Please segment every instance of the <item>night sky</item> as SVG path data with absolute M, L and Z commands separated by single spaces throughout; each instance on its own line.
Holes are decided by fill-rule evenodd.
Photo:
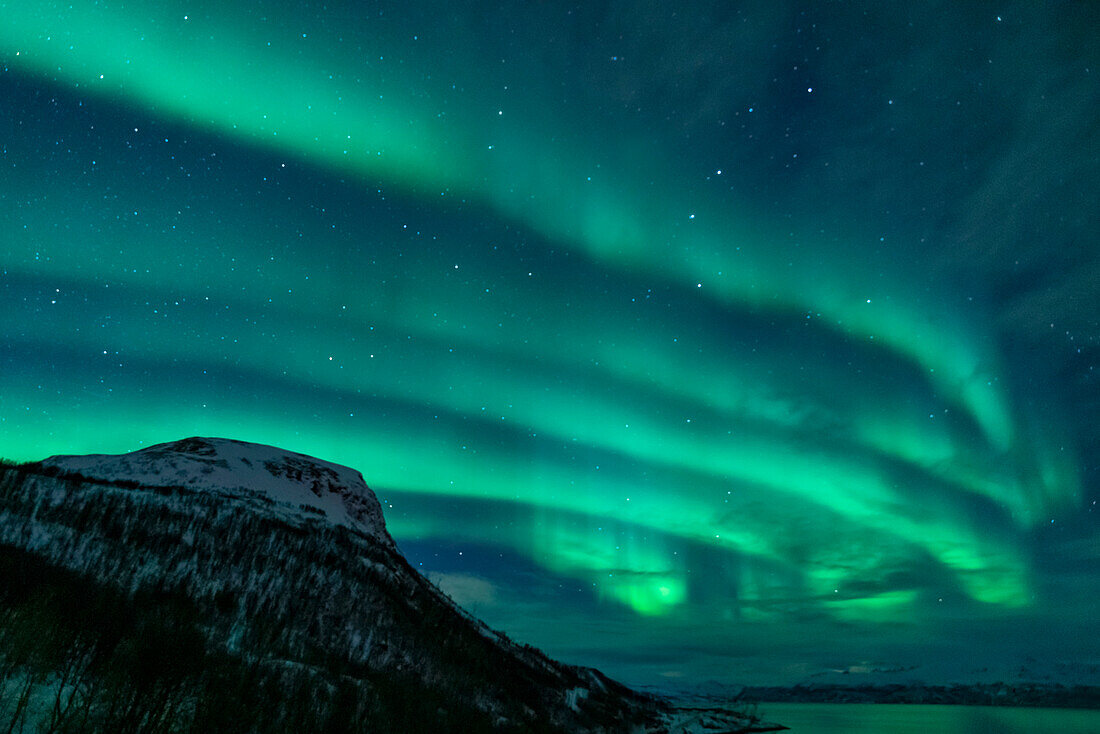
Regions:
M 406 555 L 453 597 L 493 625 L 570 662 L 594 665 L 628 682 L 792 682 L 821 671 L 919 666 L 910 675 L 965 679 L 1038 661 L 1066 672 L 1100 660 L 1095 598 L 1100 591 L 1100 258 L 1097 193 L 1100 176 L 1100 6 L 1087 2 L 920 3 L 416 2 L 274 3 L 214 0 L 11 1 L 0 4 L 0 455 L 24 461 L 56 453 L 120 452 L 196 434 L 272 444 L 356 467 L 383 501 L 389 527 Z

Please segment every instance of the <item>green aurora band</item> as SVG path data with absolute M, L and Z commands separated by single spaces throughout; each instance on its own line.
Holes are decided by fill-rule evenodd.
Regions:
M 447 92 L 416 73 L 392 72 L 384 65 L 387 45 L 371 35 L 345 63 L 380 61 L 369 77 L 352 85 L 344 74 L 333 74 L 329 49 L 353 44 L 330 27 L 292 37 L 270 20 L 236 16 L 234 5 L 186 2 L 167 12 L 163 3 L 132 4 L 124 11 L 50 3 L 5 3 L 4 48 L 27 70 L 62 78 L 95 94 L 116 95 L 246 141 L 285 150 L 306 160 L 392 181 L 414 192 L 447 192 L 481 201 L 554 239 L 587 251 L 618 266 L 678 277 L 687 284 L 703 279 L 723 302 L 820 313 L 847 333 L 878 338 L 929 370 L 933 379 L 970 411 L 999 449 L 1010 446 L 1014 431 L 1005 397 L 991 383 L 997 376 L 995 356 L 978 352 L 965 330 L 939 330 L 932 325 L 937 317 L 900 303 L 871 304 L 865 278 L 852 278 L 850 262 L 841 273 L 792 271 L 787 265 L 788 253 L 752 256 L 752 250 L 774 250 L 780 237 L 737 226 L 719 204 L 693 193 L 688 201 L 677 200 L 682 187 L 664 173 L 671 168 L 653 162 L 654 173 L 667 182 L 658 204 L 643 191 L 630 191 L 612 169 L 593 182 L 585 174 L 603 146 L 576 150 L 537 146 L 554 136 L 541 132 L 537 116 L 515 115 L 488 128 L 484 119 L 441 123 Z M 686 256 L 668 259 L 667 246 L 679 234 Z M 728 255 L 730 243 L 746 243 L 737 257 Z M 691 231 L 679 232 L 681 220 L 692 217 Z M 282 46 L 308 40 L 291 55 Z M 895 293 L 900 283 L 888 283 L 884 288 Z
M 390 505 L 386 516 L 396 538 L 481 541 L 506 547 L 555 574 L 590 584 L 604 597 L 645 616 L 688 614 L 697 596 L 690 558 L 701 553 L 730 561 L 736 593 L 714 603 L 747 621 L 782 618 L 791 599 L 811 600 L 821 612 L 841 621 L 890 621 L 952 588 L 978 604 L 1015 610 L 1036 600 L 1025 534 L 1070 505 L 1079 493 L 1075 458 L 1062 448 L 1054 420 L 1014 403 L 990 327 L 946 296 L 912 287 L 903 263 L 886 273 L 869 259 L 832 257 L 847 244 L 792 237 L 749 206 L 698 185 L 638 129 L 604 129 L 556 110 L 552 85 L 508 85 L 526 74 L 443 38 L 447 23 L 420 22 L 436 48 L 410 42 L 414 23 L 265 18 L 227 2 L 0 3 L 0 56 L 15 74 L 47 81 L 98 106 L 116 105 L 289 165 L 291 171 L 321 172 L 373 195 L 378 186 L 437 223 L 402 229 L 413 217 L 366 202 L 371 218 L 349 219 L 289 199 L 261 220 L 229 182 L 211 196 L 240 206 L 193 202 L 193 185 L 176 178 L 150 186 L 127 176 L 126 154 L 72 157 L 12 167 L 1 184 L 6 288 L 0 326 L 9 355 L 0 443 L 9 458 L 32 459 L 51 453 L 122 451 L 191 434 L 217 434 L 276 444 L 358 467 Z M 551 265 L 533 264 L 507 237 L 543 251 Z M 448 502 L 466 503 L 463 524 L 438 510 Z M 896 569 L 937 569 L 926 586 Z M 475 221 L 485 214 L 504 222 L 487 233 Z M 14 200 L 50 201 L 50 207 L 13 207 Z M 787 330 L 779 336 L 761 336 L 777 321 Z

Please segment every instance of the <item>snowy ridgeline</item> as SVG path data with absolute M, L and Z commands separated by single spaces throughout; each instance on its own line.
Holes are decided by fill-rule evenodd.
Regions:
M 269 446 L 220 438 L 200 438 L 196 437 L 154 446 L 126 454 L 113 455 L 99 454 L 50 457 L 39 463 L 64 472 L 107 481 L 123 480 L 148 487 L 171 486 L 248 496 L 256 494 L 269 498 L 280 507 L 284 515 L 303 518 L 314 515 L 368 534 L 391 546 L 393 542 L 385 529 L 381 506 L 358 470 Z

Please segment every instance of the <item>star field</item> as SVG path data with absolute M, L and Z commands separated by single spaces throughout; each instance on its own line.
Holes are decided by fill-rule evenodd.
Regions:
M 515 637 L 633 682 L 674 678 L 783 682 L 830 666 L 946 663 L 962 645 L 976 662 L 1008 663 L 1025 654 L 1082 662 L 1097 656 L 1089 611 L 1096 588 L 1100 262 L 1094 242 L 1097 157 L 1094 10 L 1018 3 L 925 9 L 897 5 L 817 8 L 797 3 L 713 4 L 690 12 L 657 2 L 507 5 L 336 4 L 143 2 L 0 2 L 0 454 L 21 461 L 55 453 L 120 452 L 196 434 L 268 443 L 356 467 L 383 501 L 390 530 L 407 555 L 458 601 Z

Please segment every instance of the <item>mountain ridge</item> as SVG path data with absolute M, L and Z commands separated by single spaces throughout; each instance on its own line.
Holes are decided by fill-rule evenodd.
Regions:
M 770 729 L 741 715 L 721 711 L 678 711 L 658 699 L 629 690 L 595 670 L 558 663 L 530 646 L 517 644 L 469 615 L 407 563 L 386 531 L 379 502 L 356 470 L 272 447 L 231 440 L 195 437 L 118 455 L 57 456 L 0 472 L 0 544 L 133 597 L 152 594 L 182 599 L 195 610 L 208 648 L 260 667 L 274 689 L 288 685 L 316 689 L 319 708 L 332 685 L 350 685 L 362 711 L 385 710 L 380 691 L 394 689 L 394 681 L 443 702 L 436 713 L 422 711 L 424 730 L 440 730 L 461 711 L 466 723 L 452 730 L 527 731 L 735 732 Z M 477 718 L 481 728 L 466 725 Z
M 381 505 L 358 470 L 302 454 L 265 445 L 225 438 L 190 437 L 121 454 L 55 455 L 42 460 L 39 464 L 72 474 L 110 481 L 112 476 L 147 484 L 171 484 L 215 490 L 261 491 L 275 501 L 289 505 L 303 512 L 319 514 L 336 524 L 346 524 L 373 535 L 390 546 L 395 545 L 385 528 Z

